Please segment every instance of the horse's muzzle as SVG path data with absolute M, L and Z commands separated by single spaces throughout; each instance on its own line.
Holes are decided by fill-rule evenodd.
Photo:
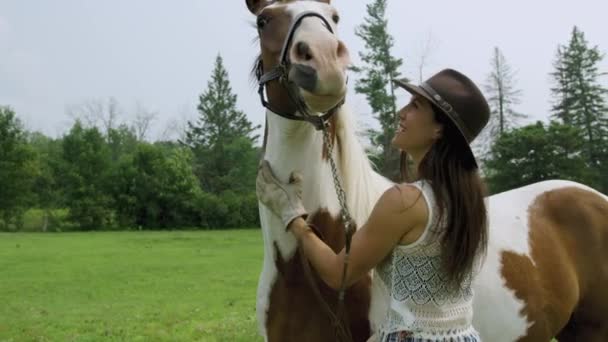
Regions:
M 313 68 L 309 66 L 301 64 L 292 64 L 289 71 L 289 80 L 299 87 L 311 93 L 315 93 L 317 86 L 318 80 L 318 76 L 317 71 Z

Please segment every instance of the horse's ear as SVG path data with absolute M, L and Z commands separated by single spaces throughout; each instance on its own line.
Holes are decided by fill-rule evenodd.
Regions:
M 246 0 L 246 3 L 249 10 L 252 14 L 256 15 L 264 8 L 269 5 L 272 1 L 270 0 Z

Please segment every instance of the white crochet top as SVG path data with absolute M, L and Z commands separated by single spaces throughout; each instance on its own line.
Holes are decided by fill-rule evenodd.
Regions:
M 445 228 L 445 223 L 437 224 L 438 212 L 431 185 L 424 181 L 420 181 L 410 184 L 421 190 L 428 207 L 429 219 L 424 231 L 420 238 L 412 244 L 396 246 L 389 256 L 375 268 L 381 284 L 389 295 L 388 309 L 385 320 L 380 329 L 380 336 L 400 331 L 407 331 L 409 337 L 433 341 L 441 341 L 469 337 L 480 339 L 472 324 L 472 307 L 473 291 L 471 287 L 471 277 L 456 290 L 450 290 L 446 285 L 446 275 L 441 266 L 441 234 Z

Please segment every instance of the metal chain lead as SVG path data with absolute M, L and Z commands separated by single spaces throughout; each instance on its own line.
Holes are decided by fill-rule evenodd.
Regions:
M 352 221 L 352 217 L 348 209 L 347 204 L 346 194 L 341 183 L 337 168 L 335 161 L 333 157 L 333 144 L 329 136 L 327 124 L 323 130 L 323 136 L 324 142 L 327 147 L 330 164 L 331 169 L 334 183 L 335 190 L 338 198 L 341 209 L 341 214 L 342 218 L 347 230 L 348 230 L 350 225 Z
M 342 304 L 344 299 L 346 274 L 347 267 L 349 260 L 351 239 L 353 233 L 352 229 L 354 228 L 352 217 L 348 209 L 346 195 L 340 179 L 335 161 L 333 155 L 333 144 L 331 140 L 327 128 L 329 123 L 324 126 L 323 133 L 324 144 L 326 145 L 336 193 L 338 198 L 341 209 L 341 215 L 345 228 L 345 255 L 343 271 L 341 285 L 339 293 L 339 303 Z
M 344 309 L 344 301 L 346 286 L 346 273 L 349 260 L 351 240 L 354 226 L 351 215 L 348 209 L 346 195 L 340 179 L 335 161 L 333 155 L 333 144 L 330 138 L 328 129 L 329 123 L 323 124 L 323 140 L 327 150 L 335 188 L 336 194 L 338 198 L 341 209 L 341 215 L 345 228 L 345 253 L 341 283 L 338 295 L 338 306 L 335 317 L 334 327 L 336 331 L 336 337 L 342 337 L 341 340 L 349 342 L 353 340 L 351 332 L 349 328 L 342 325 L 339 319 L 345 314 Z

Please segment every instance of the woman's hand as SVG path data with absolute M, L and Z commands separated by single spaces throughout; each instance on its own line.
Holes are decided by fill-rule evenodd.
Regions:
M 292 222 L 288 225 L 287 230 L 291 231 L 296 237 L 299 240 L 301 240 L 305 233 L 312 231 L 311 227 L 308 224 L 303 218 L 299 217 L 291 221 Z
M 256 183 L 256 191 L 258 200 L 274 213 L 280 217 L 285 228 L 295 219 L 301 217 L 305 217 L 307 213 L 302 203 L 302 176 L 294 172 L 290 175 L 289 183 L 284 183 L 276 179 L 267 161 L 263 160 L 259 168 Z

